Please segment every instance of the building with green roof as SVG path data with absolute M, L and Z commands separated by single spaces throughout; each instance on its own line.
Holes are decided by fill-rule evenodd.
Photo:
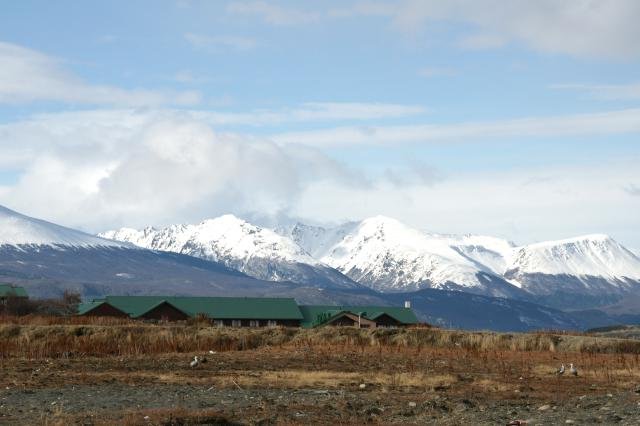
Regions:
M 301 327 L 310 328 L 327 325 L 347 325 L 363 327 L 396 327 L 414 325 L 420 323 L 412 309 L 407 307 L 373 306 L 343 306 L 321 305 L 301 305 L 299 308 L 303 316 Z
M 203 316 L 220 326 L 265 326 L 269 325 L 298 326 L 303 318 L 298 306 L 293 298 L 260 298 L 238 297 L 184 297 L 162 296 L 108 296 L 103 299 L 98 299 L 85 304 L 79 310 L 79 315 L 100 315 L 107 306 L 124 313 L 129 317 L 133 318 L 174 321 Z
M 10 297 L 27 298 L 29 297 L 24 287 L 16 286 L 9 284 L 0 284 L 0 300 L 5 300 Z
M 165 321 L 179 321 L 200 316 L 208 319 L 217 326 L 245 327 L 278 326 L 304 327 L 309 328 L 328 325 L 337 326 L 354 326 L 364 328 L 387 327 L 398 327 L 416 324 L 419 322 L 414 312 L 409 308 L 377 306 L 360 306 L 298 305 L 293 298 L 211 297 L 143 296 L 105 296 L 107 297 L 80 304 L 78 315 L 126 317 L 134 319 Z

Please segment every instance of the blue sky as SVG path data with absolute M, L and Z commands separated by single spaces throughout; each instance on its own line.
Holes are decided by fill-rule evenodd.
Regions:
M 113 227 L 193 221 L 229 212 L 253 219 L 292 217 L 325 224 L 384 214 L 435 232 L 489 233 L 523 243 L 590 233 L 608 233 L 632 248 L 640 249 L 640 146 L 640 51 L 639 4 L 634 0 L 506 1 L 501 0 L 280 2 L 281 1 L 186 1 L 120 2 L 9 2 L 0 17 L 0 203 L 24 212 L 94 232 Z

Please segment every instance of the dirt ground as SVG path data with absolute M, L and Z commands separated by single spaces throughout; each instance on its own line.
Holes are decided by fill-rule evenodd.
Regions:
M 473 351 L 462 349 L 375 347 L 283 347 L 212 353 L 205 352 L 131 357 L 76 357 L 36 360 L 9 358 L 1 361 L 0 386 L 0 424 L 74 424 L 91 425 L 114 424 L 146 425 L 157 424 L 433 424 L 454 425 L 477 424 L 506 424 L 514 420 L 525 420 L 528 425 L 575 424 L 640 424 L 640 374 L 637 355 L 502 351 Z M 554 375 L 555 367 L 574 362 L 579 369 L 578 377 Z M 205 362 L 192 369 L 188 362 L 196 355 L 207 357 Z

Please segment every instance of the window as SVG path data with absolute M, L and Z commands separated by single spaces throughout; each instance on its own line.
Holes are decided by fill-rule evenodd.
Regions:
M 267 324 L 269 328 L 270 327 L 276 327 L 277 325 L 277 321 L 275 320 L 268 320 Z
M 259 327 L 259 321 L 257 320 L 250 320 L 249 325 L 251 327 Z
M 217 327 L 224 327 L 224 321 L 222 320 L 214 320 L 214 325 Z
M 241 325 L 241 320 L 232 320 L 232 327 L 241 327 L 242 323 Z

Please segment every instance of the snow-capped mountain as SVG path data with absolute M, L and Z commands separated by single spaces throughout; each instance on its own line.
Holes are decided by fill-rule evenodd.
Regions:
M 600 276 L 604 278 L 619 278 L 640 279 L 640 258 L 608 236 L 597 234 L 562 240 L 539 243 L 517 248 L 513 254 L 513 259 L 506 272 L 510 274 L 525 274 L 538 273 L 554 275 L 595 276 Z
M 428 233 L 408 226 L 392 218 L 378 216 L 329 228 L 300 224 L 270 229 L 256 226 L 229 214 L 195 225 L 175 225 L 162 229 L 146 228 L 140 231 L 125 228 L 100 234 L 101 237 L 127 242 L 146 248 L 179 253 L 220 262 L 229 267 L 260 279 L 272 281 L 288 281 L 319 287 L 357 288 L 359 284 L 383 293 L 408 292 L 429 288 L 464 291 L 477 294 L 530 300 L 561 307 L 587 307 L 616 301 L 623 293 L 640 292 L 640 258 L 607 236 L 592 236 L 520 246 L 500 238 L 474 235 L 448 235 Z
M 86 297 L 96 297 L 108 294 L 172 294 L 249 295 L 261 294 L 272 284 L 254 279 L 219 263 L 201 260 L 190 256 L 147 250 L 129 243 L 113 241 L 41 220 L 29 217 L 0 206 L 0 282 L 16 283 L 25 286 L 32 297 L 50 297 L 60 295 L 65 289 L 77 291 Z
M 604 235 L 588 235 L 582 237 L 546 242 L 515 248 L 511 254 L 511 260 L 503 275 L 509 279 L 516 281 L 527 291 L 533 294 L 544 296 L 563 295 L 563 299 L 576 299 L 580 295 L 600 298 L 604 302 L 617 300 L 620 295 L 630 292 L 640 292 L 640 258 L 608 236 Z M 552 300 L 540 300 L 553 305 Z M 561 302 L 566 305 L 567 301 Z
M 130 243 L 149 249 L 179 253 L 219 262 L 253 277 L 271 281 L 286 281 L 323 287 L 357 288 L 361 286 L 339 272 L 311 256 L 294 241 L 271 230 L 253 225 L 232 215 L 225 215 L 217 218 L 207 220 L 195 225 L 174 225 L 162 229 L 146 228 L 140 231 L 128 228 L 101 233 L 101 237 Z
M 70 247 L 109 247 L 134 248 L 131 244 L 119 242 L 102 238 L 72 229 L 41 220 L 32 218 L 21 214 L 0 205 L 0 246 L 56 246 L 61 247 L 65 246 Z
M 378 216 L 355 223 L 351 223 L 331 229 L 312 227 L 300 224 L 279 231 L 288 233 L 299 245 L 322 261 L 344 273 L 354 280 L 379 291 L 388 292 L 413 291 L 425 288 L 454 289 L 495 296 L 515 297 L 520 290 L 506 282 L 490 268 L 470 256 L 475 253 L 476 258 L 493 256 L 491 250 L 481 247 L 487 253 L 480 253 L 477 238 L 468 237 L 464 241 L 448 236 L 431 235 L 409 227 L 394 219 Z M 488 237 L 485 242 L 488 246 L 499 245 Z M 469 253 L 464 253 L 463 248 Z
M 575 299 L 585 299 L 595 307 L 624 296 L 626 312 L 635 313 L 640 299 L 637 256 L 607 237 L 593 236 L 520 247 L 506 241 L 490 237 L 427 234 L 392 219 L 377 217 L 328 229 L 300 224 L 274 231 L 254 226 L 231 216 L 226 216 L 196 225 L 180 225 L 161 230 L 121 230 L 118 237 L 158 248 L 150 250 L 127 243 L 120 243 L 22 215 L 0 206 L 0 281 L 23 285 L 33 297 L 59 296 L 66 289 L 78 291 L 85 297 L 98 297 L 108 294 L 294 297 L 301 303 L 344 304 L 399 304 L 410 299 L 418 315 L 425 320 L 459 327 L 504 330 L 526 330 L 544 328 L 583 328 L 637 320 L 637 316 L 610 316 L 607 311 L 561 312 L 546 306 L 553 305 L 559 308 L 576 307 Z M 282 277 L 283 271 L 312 285 L 257 280 L 238 271 L 251 265 L 276 273 L 271 277 Z M 332 263 L 384 292 L 375 292 L 358 285 L 324 263 Z M 477 294 L 504 294 L 524 301 L 488 297 Z M 170 251 L 179 247 L 209 260 Z M 320 271 L 330 274 L 331 284 L 318 288 L 325 276 Z M 230 268 L 212 258 L 227 260 L 238 257 L 238 263 L 229 262 Z M 292 273 L 285 268 L 292 264 L 299 268 Z M 440 291 L 429 287 L 462 291 Z M 334 284 L 346 279 L 345 286 Z M 384 287 L 387 281 L 395 287 Z
M 382 217 L 373 217 L 360 222 L 350 223 L 332 229 L 299 224 L 277 231 L 290 237 L 314 257 L 336 268 L 360 283 L 384 292 L 408 291 L 425 288 L 456 289 L 475 293 L 506 296 L 539 301 L 555 305 L 582 306 L 614 300 L 623 292 L 640 292 L 640 258 L 609 237 L 601 235 L 592 235 L 570 239 L 520 246 L 499 238 L 471 235 L 462 236 L 430 234 L 409 227 L 393 219 Z M 557 294 L 572 295 L 562 298 Z

